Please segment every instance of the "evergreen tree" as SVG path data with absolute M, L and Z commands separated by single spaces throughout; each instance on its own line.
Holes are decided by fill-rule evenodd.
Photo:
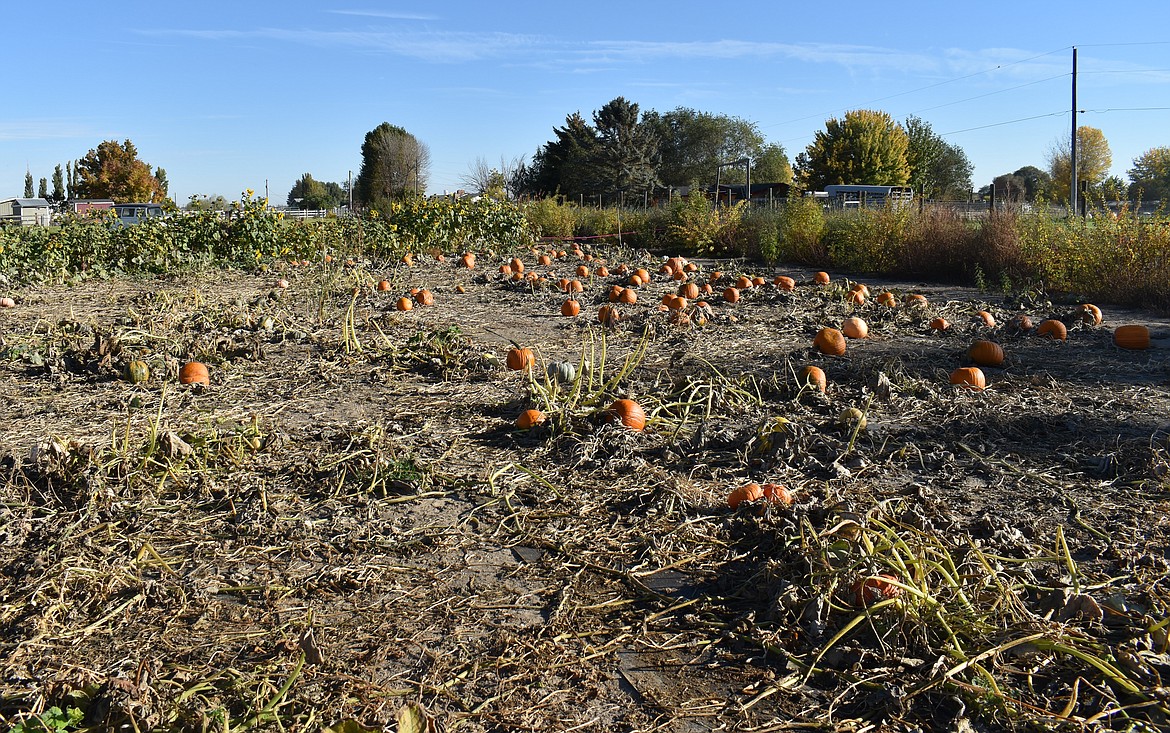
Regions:
M 653 130 L 640 123 L 638 105 L 618 96 L 594 114 L 594 125 L 597 135 L 598 146 L 591 162 L 603 193 L 615 194 L 620 191 L 640 194 L 661 185 L 657 175 L 657 166 L 659 161 L 658 142 Z
M 49 196 L 48 185 L 48 180 L 44 177 L 39 178 L 38 193 L 38 197 L 43 199 L 48 200 Z
M 52 180 L 52 199 L 56 202 L 60 203 L 66 199 L 63 171 L 61 165 L 57 164 L 54 169 Z
M 356 199 L 367 206 L 380 199 L 400 199 L 413 192 L 425 193 L 430 163 L 430 152 L 427 146 L 403 128 L 384 122 L 366 134 L 362 147 L 362 164 L 355 185 Z
M 34 195 L 34 180 L 30 171 L 26 171 L 23 194 L 23 198 L 32 198 Z

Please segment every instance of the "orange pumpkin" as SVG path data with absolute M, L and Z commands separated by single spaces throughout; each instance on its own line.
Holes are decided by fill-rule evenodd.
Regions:
M 867 338 L 868 334 L 868 325 L 864 320 L 858 317 L 849 317 L 844 320 L 842 324 L 842 332 L 847 338 L 862 339 Z
M 687 300 L 681 296 L 675 295 L 668 295 L 665 304 L 670 310 L 679 311 L 684 310 L 687 306 Z
M 511 259 L 509 266 L 513 272 L 522 273 L 524 272 L 525 266 L 522 260 L 519 257 Z
M 1037 328 L 1035 334 L 1037 336 L 1045 336 L 1053 339 L 1062 340 L 1067 340 L 1067 328 L 1063 322 L 1055 319 L 1049 319 L 1042 322 Z
M 595 272 L 596 276 L 604 278 L 610 275 L 608 268 L 603 265 L 597 268 Z
M 751 278 L 745 275 L 740 275 L 737 279 L 735 287 L 740 290 L 744 290 L 749 289 L 753 286 L 753 282 Z
M 195 384 L 210 385 L 209 374 L 206 365 L 197 361 L 192 361 L 187 363 L 180 369 L 179 376 L 179 382 L 184 385 Z
M 1093 304 L 1086 303 L 1081 305 L 1079 309 L 1081 320 L 1088 325 L 1095 326 L 1100 325 L 1103 319 L 1101 309 Z
M 417 303 L 424 306 L 429 306 L 434 304 L 434 297 L 430 290 L 424 289 L 420 289 L 414 296 Z
M 615 326 L 620 320 L 620 315 L 616 307 L 611 305 L 603 305 L 598 312 L 598 321 L 605 326 Z
M 854 290 L 848 293 L 847 300 L 850 304 L 857 305 L 864 305 L 866 301 L 866 295 L 860 291 Z
M 981 325 L 987 328 L 995 328 L 996 324 L 996 321 L 993 315 L 989 312 L 984 310 L 976 311 L 975 320 L 976 325 Z
M 650 272 L 643 268 L 636 269 L 634 274 L 639 277 L 642 283 L 649 283 L 651 280 Z
M 764 498 L 763 488 L 758 483 L 750 483 L 732 490 L 727 497 L 727 503 L 729 507 L 734 510 L 738 508 L 743 502 L 757 501 Z
M 513 346 L 507 353 L 506 360 L 506 365 L 508 369 L 516 371 L 524 371 L 530 369 L 534 362 L 534 353 L 531 348 L 517 346 Z
M 460 261 L 461 266 L 468 269 L 474 269 L 476 262 L 476 254 L 468 252 L 461 256 Z
M 877 298 L 877 303 L 888 308 L 895 308 L 898 303 L 896 298 L 892 292 L 887 291 L 880 294 Z
M 410 298 L 404 297 L 399 298 L 396 303 L 396 309 L 399 311 L 409 311 L 413 309 L 413 303 Z
M 692 300 L 697 300 L 700 294 L 698 285 L 692 282 L 688 282 L 679 286 L 678 291 L 677 290 L 679 296 Z
M 950 328 L 951 324 L 945 318 L 937 317 L 932 319 L 929 325 L 932 330 L 939 331 L 945 331 Z
M 465 287 L 461 284 L 460 284 L 455 287 L 455 292 L 459 294 L 464 294 L 466 291 Z
M 378 282 L 376 287 L 378 291 L 383 292 L 389 291 L 391 288 L 391 283 L 387 280 L 382 280 Z
M 928 301 L 925 296 L 918 294 L 909 294 L 904 299 L 905 306 L 919 308 L 924 308 L 928 305 Z
M 552 260 L 549 255 L 542 254 L 538 258 L 538 265 L 546 267 L 551 266 Z
M 813 344 L 823 354 L 834 356 L 843 356 L 846 350 L 846 343 L 844 334 L 840 331 L 836 329 L 826 327 L 821 329 L 814 339 Z
M 951 384 L 964 386 L 973 389 L 977 391 L 982 390 L 986 387 L 986 381 L 984 373 L 977 367 L 964 367 L 954 370 L 950 375 L 949 380 Z
M 569 281 L 568 286 L 568 291 L 574 293 L 578 293 L 583 292 L 583 284 L 578 280 L 574 279 Z
M 1004 353 L 1002 347 L 998 344 L 994 342 L 986 340 L 976 340 L 969 348 L 967 354 L 970 359 L 976 364 L 982 366 L 998 367 L 1002 365 L 1004 361 Z
M 635 401 L 628 399 L 617 399 L 606 410 L 607 419 L 612 422 L 616 421 L 620 422 L 628 428 L 635 431 L 642 431 L 645 427 L 647 418 L 643 408 Z
M 580 312 L 580 306 L 579 302 L 573 299 L 567 299 L 562 304 L 560 311 L 563 316 L 570 317 L 577 316 Z
M 576 272 L 577 276 L 581 278 L 585 278 L 590 276 L 590 268 L 585 265 L 581 265 L 577 267 Z
M 730 303 L 736 303 L 740 298 L 740 290 L 734 287 L 727 287 L 723 293 L 723 298 Z
M 818 285 L 828 285 L 831 281 L 831 279 L 827 272 L 820 271 L 814 274 L 814 283 Z
M 636 287 L 642 285 L 645 281 L 639 275 L 635 273 L 629 277 L 628 284 L 632 287 Z
M 821 393 L 825 393 L 827 388 L 827 377 L 825 373 L 821 368 L 811 365 L 807 365 L 798 372 L 797 379 L 802 388 L 805 386 L 811 386 Z
M 776 277 L 773 284 L 782 291 L 790 292 L 795 289 L 795 280 L 790 277 L 781 275 Z
M 772 504 L 790 505 L 794 502 L 794 497 L 789 489 L 783 485 L 772 483 L 766 483 L 761 486 L 763 499 Z
M 637 301 L 637 292 L 630 288 L 625 288 L 620 291 L 617 298 L 617 302 L 628 305 L 634 305 Z
M 854 604 L 859 607 L 867 607 L 878 602 L 899 597 L 904 593 L 903 589 L 897 585 L 898 578 L 891 574 L 883 573 L 864 578 L 856 582 L 852 588 Z
M 527 409 L 520 414 L 516 421 L 517 427 L 523 430 L 528 430 L 541 424 L 547 420 L 547 416 L 541 411 L 536 409 Z
M 1144 350 L 1150 348 L 1150 333 L 1148 327 L 1141 325 L 1121 325 L 1114 330 L 1113 338 L 1114 344 L 1120 348 L 1130 350 Z

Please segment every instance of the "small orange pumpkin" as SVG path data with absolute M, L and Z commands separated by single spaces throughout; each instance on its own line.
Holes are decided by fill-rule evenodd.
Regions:
M 836 329 L 827 327 L 821 329 L 814 339 L 813 344 L 821 353 L 832 356 L 843 356 L 846 350 L 846 342 L 844 334 Z
M 391 283 L 387 280 L 382 280 L 377 283 L 377 290 L 381 292 L 385 292 L 391 290 Z
M 680 285 L 677 292 L 679 296 L 692 300 L 697 300 L 700 294 L 698 284 L 691 282 Z
M 413 309 L 413 303 L 411 299 L 404 296 L 399 298 L 396 303 L 396 309 L 399 311 L 409 311 Z
M 987 328 L 996 328 L 996 321 L 993 315 L 989 312 L 984 310 L 976 311 L 975 320 L 976 325 L 981 325 Z
M 517 258 L 512 258 L 509 264 L 510 267 L 513 272 L 522 273 L 525 271 L 525 266 L 523 262 L 520 258 L 516 257 Z
M 573 299 L 567 299 L 562 304 L 560 311 L 563 316 L 570 317 L 577 316 L 580 312 L 580 306 L 579 302 Z
M 753 282 L 751 278 L 745 275 L 740 275 L 737 279 L 735 287 L 740 291 L 749 289 L 753 286 Z
M 577 267 L 576 272 L 577 276 L 581 278 L 585 278 L 590 276 L 591 272 L 589 267 L 585 265 L 581 265 Z
M 610 272 L 606 266 L 602 265 L 596 269 L 595 273 L 597 277 L 605 278 L 609 276 Z
M 528 430 L 541 424 L 547 420 L 547 416 L 541 411 L 537 409 L 527 409 L 522 412 L 516 420 L 516 424 L 519 429 Z
M 878 296 L 876 302 L 888 308 L 894 308 L 897 306 L 898 302 L 896 298 L 892 292 L 886 291 Z
M 816 285 L 827 285 L 831 282 L 831 278 L 827 272 L 820 271 L 814 274 L 813 280 Z
M 809 386 L 814 388 L 821 393 L 825 393 L 827 388 L 827 377 L 824 371 L 819 367 L 812 365 L 806 365 L 798 372 L 797 379 L 801 387 Z
M 187 363 L 180 369 L 179 376 L 179 382 L 184 385 L 195 384 L 201 384 L 205 386 L 210 386 L 209 372 L 205 364 L 197 361 L 192 361 Z
M 903 302 L 907 307 L 924 308 L 928 305 L 928 301 L 926 297 L 920 294 L 910 294 L 905 297 Z
M 1114 344 L 1120 348 L 1130 350 L 1144 350 L 1150 348 L 1150 333 L 1148 327 L 1140 325 L 1121 325 L 1114 330 L 1113 339 Z
M 1102 323 L 1103 317 L 1100 308 L 1093 304 L 1086 303 L 1081 305 L 1079 310 L 1081 321 L 1091 326 L 1096 326 Z
M 951 325 L 949 321 L 942 317 L 936 317 L 930 321 L 929 325 L 932 330 L 939 331 L 945 331 L 949 329 Z
M 740 290 L 735 287 L 727 287 L 723 293 L 723 298 L 730 303 L 736 303 L 740 298 Z
M 643 408 L 635 401 L 623 398 L 614 401 L 606 410 L 607 420 L 620 422 L 628 428 L 635 431 L 642 431 L 645 427 L 647 418 Z
M 636 291 L 630 288 L 622 288 L 617 297 L 617 302 L 628 305 L 634 305 L 637 301 L 637 295 Z
M 776 277 L 773 283 L 780 290 L 788 292 L 795 290 L 795 280 L 790 277 L 781 275 Z
M 474 269 L 476 262 L 476 254 L 469 252 L 462 255 L 460 259 L 460 265 L 467 269 Z
M 506 365 L 508 369 L 515 371 L 524 371 L 530 369 L 534 362 L 534 353 L 531 348 L 517 346 L 513 346 L 507 353 L 506 360 Z
M 790 505 L 794 502 L 794 497 L 789 489 L 783 485 L 772 483 L 766 483 L 761 485 L 762 497 L 768 502 L 772 504 Z
M 430 306 L 434 304 L 434 297 L 432 292 L 427 289 L 421 289 L 415 294 L 414 298 L 419 305 Z
M 732 490 L 727 497 L 727 503 L 729 507 L 734 510 L 738 508 L 743 502 L 757 501 L 764 498 L 763 488 L 758 483 L 750 483 Z
M 853 585 L 852 590 L 854 604 L 859 607 L 867 607 L 878 602 L 899 597 L 904 593 L 903 589 L 896 584 L 899 579 L 894 575 L 887 573 L 883 573 L 861 579 Z
M 598 321 L 605 326 L 615 326 L 620 320 L 620 315 L 616 307 L 612 305 L 603 305 L 598 312 Z
M 953 371 L 950 375 L 949 380 L 952 385 L 960 385 L 978 391 L 983 390 L 986 386 L 986 379 L 982 370 L 977 367 L 962 367 Z

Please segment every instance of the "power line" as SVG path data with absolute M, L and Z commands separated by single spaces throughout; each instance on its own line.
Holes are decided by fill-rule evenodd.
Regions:
M 847 107 L 843 107 L 809 115 L 799 118 L 760 126 L 764 128 L 773 127 L 813 119 L 844 110 L 853 109 L 864 105 L 868 105 L 935 88 L 989 73 L 1067 50 L 1072 46 L 1066 46 L 1054 50 L 990 68 L 962 76 L 938 82 L 921 87 L 874 99 Z
M 941 135 L 949 135 L 1007 125 L 1027 121 L 1044 118 L 1069 114 L 1068 110 L 1062 110 L 1062 111 L 1038 115 L 1006 121 L 994 123 L 942 133 Z
M 921 109 L 911 113 L 912 114 L 929 111 L 966 102 L 1016 90 L 1056 79 L 1066 78 L 1070 75 L 1067 73 L 1053 76 L 1019 85 L 975 96 L 953 101 L 930 107 Z

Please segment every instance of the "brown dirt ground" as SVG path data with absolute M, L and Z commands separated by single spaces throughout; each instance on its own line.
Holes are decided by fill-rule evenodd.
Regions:
M 1170 616 L 1166 471 L 1170 464 L 1170 323 L 1150 314 L 1106 308 L 1102 327 L 1077 323 L 1074 304 L 922 284 L 867 281 L 871 290 L 926 294 L 926 310 L 846 305 L 844 280 L 816 289 L 807 270 L 705 262 L 702 269 L 792 275 L 801 284 L 794 294 L 754 287 L 734 306 L 715 299 L 708 324 L 683 329 L 654 306 L 675 284 L 658 275 L 606 339 L 598 383 L 644 346 L 637 368 L 595 401 L 552 412 L 555 424 L 519 432 L 513 420 L 535 401 L 526 377 L 499 364 L 511 340 L 536 348 L 541 363 L 598 353 L 603 333 L 593 317 L 615 277 L 589 282 L 578 319 L 559 316 L 563 293 L 504 281 L 494 270 L 505 258 L 483 254 L 475 273 L 424 255 L 416 265 L 286 268 L 291 287 L 276 289 L 277 273 L 215 273 L 18 290 L 16 308 L 0 310 L 0 401 L 8 417 L 0 438 L 0 721 L 16 722 L 53 705 L 83 709 L 87 726 L 201 730 L 272 728 L 315 730 L 339 723 L 394 729 L 396 716 L 420 713 L 439 730 L 978 730 L 1165 725 L 1166 621 Z M 852 580 L 887 567 L 894 550 L 868 547 L 866 541 L 896 535 L 922 557 L 945 547 L 990 629 L 966 617 L 967 657 L 950 650 L 929 606 L 900 598 L 835 638 L 859 612 L 850 606 Z M 974 338 L 1000 341 L 1008 359 L 979 394 L 947 384 Z M 980 307 L 1004 321 L 1017 312 L 1073 323 L 1065 343 L 971 323 Z M 809 347 L 816 331 L 855 312 L 868 320 L 871 335 L 834 359 Z M 794 506 L 731 512 L 727 492 L 750 481 L 783 483 L 796 495 Z M 1137 691 L 1033 640 L 1031 633 L 1110 657 Z M 641 401 L 652 419 L 641 434 L 604 421 L 600 408 L 622 394 Z M 1113 325 L 1150 323 L 1154 348 L 1132 353 L 1112 346 Z M 178 386 L 177 367 L 190 357 L 210 365 L 210 389 Z M 826 396 L 799 389 L 794 370 L 809 362 L 824 367 L 830 382 Z M 434 290 L 436 305 L 399 314 L 393 302 L 411 286 Z M 921 586 L 950 609 L 957 595 L 923 564 Z M 855 435 L 834 424 L 839 411 L 862 407 L 869 426 Z M 139 386 L 118 376 L 128 359 L 144 358 L 154 376 Z M 661 264 L 645 253 L 610 252 L 609 263 Z M 1009 644 L 978 659 L 988 676 L 957 670 L 958 660 Z M 540 271 L 569 274 L 581 262 L 571 255 Z M 955 325 L 941 334 L 927 324 L 940 314 Z M 346 346 L 347 312 L 362 351 Z M 385 294 L 368 287 L 383 276 L 393 283 Z M 987 690 L 990 677 L 1009 684 L 996 696 Z

